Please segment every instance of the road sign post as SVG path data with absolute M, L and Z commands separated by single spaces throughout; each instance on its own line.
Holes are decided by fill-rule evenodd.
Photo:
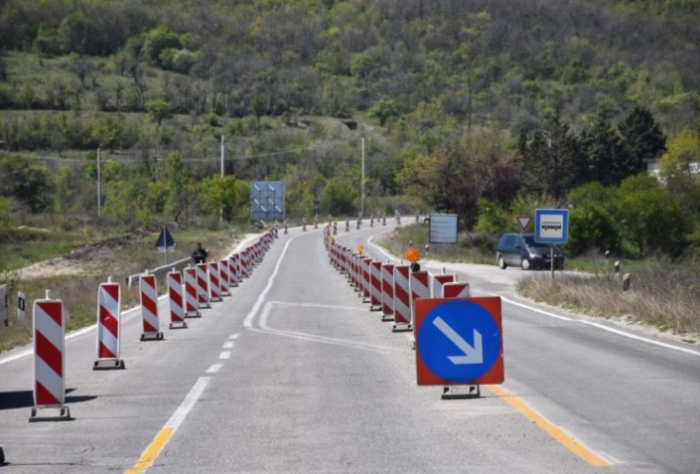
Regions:
M 534 240 L 538 243 L 542 243 L 551 244 L 550 251 L 551 272 L 552 280 L 554 277 L 554 268 L 555 264 L 554 255 L 554 244 L 566 244 L 568 241 L 568 234 L 569 214 L 568 209 L 536 209 L 535 214 L 535 233 Z
M 416 301 L 416 311 L 415 316 L 417 381 L 418 385 L 465 385 L 498 384 L 504 382 L 503 343 L 501 320 L 501 297 L 481 297 L 479 298 L 442 298 L 420 299 Z

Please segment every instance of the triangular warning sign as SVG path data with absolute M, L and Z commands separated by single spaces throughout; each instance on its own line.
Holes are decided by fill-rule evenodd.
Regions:
M 518 215 L 517 220 L 523 232 L 526 230 L 531 220 L 531 216 L 519 216 Z
M 161 232 L 156 243 L 156 248 L 157 246 L 159 252 L 172 252 L 176 244 L 172 236 L 166 227 L 163 227 Z

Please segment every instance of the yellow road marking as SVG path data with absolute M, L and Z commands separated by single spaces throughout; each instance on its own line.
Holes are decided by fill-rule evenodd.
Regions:
M 523 401 L 499 386 L 489 384 L 486 388 L 509 404 L 518 411 L 526 418 L 538 426 L 558 442 L 580 458 L 592 466 L 597 467 L 609 467 L 611 463 L 575 441 L 572 437 L 531 408 Z
M 150 467 L 151 467 L 163 448 L 169 441 L 175 431 L 175 427 L 167 426 L 161 429 L 153 441 L 142 454 L 138 462 L 129 470 L 124 474 L 140 474 Z

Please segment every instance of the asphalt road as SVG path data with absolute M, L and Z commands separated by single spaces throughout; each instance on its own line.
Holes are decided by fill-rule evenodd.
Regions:
M 70 335 L 67 344 L 67 399 L 74 421 L 28 423 L 32 399 L 32 359 L 26 347 L 0 357 L 0 442 L 8 461 L 0 473 L 138 473 L 267 473 L 346 472 L 401 473 L 414 472 L 527 473 L 700 473 L 700 353 L 668 342 L 649 339 L 592 320 L 534 306 L 513 296 L 513 285 L 523 272 L 484 266 L 451 266 L 475 291 L 503 296 L 505 385 L 484 389 L 480 399 L 444 401 L 440 387 L 417 387 L 410 333 L 391 333 L 391 323 L 382 323 L 329 263 L 320 232 L 292 229 L 289 236 L 282 235 L 250 278 L 197 319 L 188 320 L 189 329 L 166 330 L 164 341 L 140 342 L 140 313 L 124 312 L 122 352 L 125 371 L 93 371 L 95 330 Z M 388 257 L 371 246 L 371 236 L 385 229 L 379 228 L 341 234 L 338 241 L 353 246 L 362 243 L 368 253 L 385 261 Z M 427 262 L 428 268 L 438 272 L 442 268 Z

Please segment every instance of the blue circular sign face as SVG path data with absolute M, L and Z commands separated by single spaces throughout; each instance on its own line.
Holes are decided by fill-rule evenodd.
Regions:
M 420 325 L 417 348 L 423 361 L 433 374 L 447 381 L 458 383 L 467 383 L 482 376 L 488 372 L 498 359 L 501 347 L 501 335 L 495 320 L 485 308 L 474 302 L 462 300 L 454 300 L 442 303 L 434 307 L 425 317 Z

